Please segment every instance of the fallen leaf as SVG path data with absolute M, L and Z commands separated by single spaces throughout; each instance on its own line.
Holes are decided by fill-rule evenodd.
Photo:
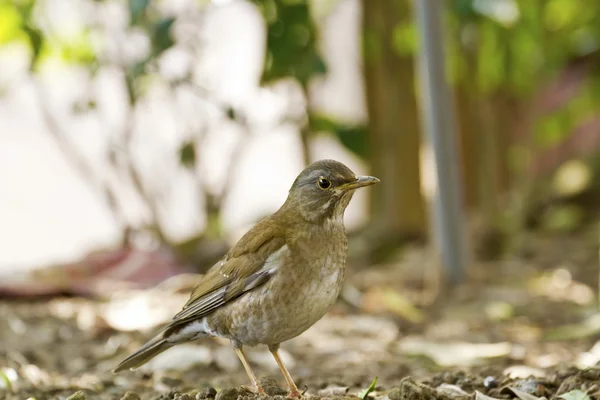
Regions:
M 561 326 L 548 330 L 544 335 L 544 339 L 551 341 L 571 340 L 580 339 L 596 335 L 600 332 L 600 312 L 587 318 L 579 324 L 570 324 Z
M 506 342 L 494 343 L 474 343 L 462 342 L 440 343 L 430 341 L 420 337 L 412 336 L 414 337 L 406 337 L 399 341 L 398 346 L 398 350 L 402 353 L 408 355 L 421 356 L 425 356 L 434 361 L 437 365 L 446 367 L 451 366 L 470 366 L 481 364 L 487 359 L 493 359 L 506 357 L 510 354 L 513 347 L 510 343 Z
M 332 386 L 319 390 L 318 392 L 318 396 L 325 397 L 330 397 L 344 395 L 349 391 L 349 387 L 337 386 Z
M 387 312 L 391 312 L 412 323 L 421 323 L 424 319 L 424 314 L 410 302 L 408 298 L 400 293 L 396 290 L 390 288 L 374 287 L 365 293 L 362 298 L 362 309 L 370 313 Z
M 450 384 L 444 383 L 443 383 L 436 388 L 437 392 L 441 394 L 444 394 L 450 397 L 466 396 L 470 395 L 462 389 L 458 386 Z
M 516 365 L 508 367 L 504 370 L 504 375 L 505 375 L 512 379 L 524 379 L 532 377 L 541 378 L 546 376 L 545 372 L 540 369 L 531 367 L 524 365 Z
M 590 400 L 590 397 L 587 393 L 576 389 L 571 391 L 558 396 L 558 397 L 563 399 L 566 400 Z
M 538 397 L 530 394 L 521 390 L 517 389 L 513 387 L 507 387 L 506 389 L 510 390 L 516 396 L 521 400 L 546 400 L 546 398 L 544 397 Z
M 475 400 L 499 400 L 501 399 L 491 397 L 484 394 L 478 391 L 474 392 L 476 393 Z

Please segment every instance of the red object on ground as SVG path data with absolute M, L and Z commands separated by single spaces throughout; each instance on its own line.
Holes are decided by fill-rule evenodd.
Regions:
M 151 287 L 171 277 L 182 273 L 189 272 L 189 268 L 179 262 L 169 249 L 163 248 L 149 251 L 132 248 L 122 248 L 111 250 L 91 253 L 80 261 L 73 263 L 25 271 L 17 273 L 9 273 L 5 276 L 0 276 L 0 296 L 9 297 L 32 297 L 68 294 L 87 296 L 106 295 L 116 290 L 135 289 L 141 289 Z

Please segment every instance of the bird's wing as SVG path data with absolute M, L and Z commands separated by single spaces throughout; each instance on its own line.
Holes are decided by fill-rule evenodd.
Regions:
M 223 259 L 215 264 L 202 279 L 192 293 L 189 300 L 183 308 L 173 319 L 171 326 L 178 325 L 204 316 L 213 311 L 217 308 L 266 282 L 276 271 L 286 251 L 285 241 L 282 235 L 278 235 L 277 227 L 268 219 L 262 221 L 246 234 L 229 252 Z

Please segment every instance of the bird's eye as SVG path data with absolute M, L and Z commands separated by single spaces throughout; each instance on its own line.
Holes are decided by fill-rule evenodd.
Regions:
M 329 188 L 331 187 L 331 183 L 328 179 L 321 177 L 318 181 L 318 186 L 322 189 L 324 190 Z

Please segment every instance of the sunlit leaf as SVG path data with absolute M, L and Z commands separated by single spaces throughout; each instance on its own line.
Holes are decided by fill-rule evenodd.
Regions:
M 477 54 L 477 80 L 479 88 L 484 92 L 488 92 L 494 90 L 502 84 L 505 79 L 505 53 L 502 48 L 500 41 L 501 29 L 498 25 L 493 22 L 488 21 L 479 25 L 479 46 Z
M 93 64 L 96 60 L 96 55 L 93 48 L 89 34 L 89 32 L 85 31 L 78 35 L 73 37 L 64 43 L 60 43 L 60 51 L 62 59 L 68 63 L 79 64 Z
M 21 16 L 18 10 L 13 6 L 9 4 L 0 4 L 0 45 L 7 43 L 16 39 L 22 31 L 21 32 L 21 27 L 22 21 Z
M 569 392 L 559 395 L 558 397 L 563 399 L 566 400 L 590 400 L 590 396 L 587 393 L 576 389 Z
M 394 48 L 398 54 L 403 55 L 410 55 L 415 53 L 417 48 L 417 33 L 416 28 L 414 23 L 408 23 L 404 22 L 396 25 L 394 28 L 392 36 L 392 41 Z
M 544 22 L 549 29 L 553 31 L 559 30 L 564 28 L 575 22 L 580 12 L 585 12 L 583 7 L 579 4 L 571 0 L 551 0 L 546 3 L 543 13 Z
M 11 381 L 5 372 L 1 369 L 0 370 L 0 388 L 5 388 L 11 391 L 12 385 Z
M 358 397 L 362 399 L 362 400 L 366 400 L 369 394 L 373 391 L 374 391 L 377 383 L 378 377 L 375 377 L 371 383 L 368 388 L 365 389 L 358 394 Z

